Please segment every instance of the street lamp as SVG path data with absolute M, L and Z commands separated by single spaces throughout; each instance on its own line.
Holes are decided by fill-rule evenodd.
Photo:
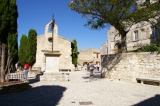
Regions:
M 50 24 L 51 25 L 52 37 L 52 53 L 53 51 L 53 33 L 55 24 L 54 13 L 52 16 L 52 20 Z

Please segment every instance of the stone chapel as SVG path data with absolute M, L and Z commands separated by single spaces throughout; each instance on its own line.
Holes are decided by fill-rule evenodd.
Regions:
M 52 32 L 50 30 L 50 26 L 51 22 L 49 22 L 45 27 L 45 33 L 42 35 L 37 36 L 37 46 L 36 61 L 33 67 L 33 69 L 37 69 L 38 67 L 38 70 L 45 71 L 46 69 L 46 58 L 45 53 L 52 51 L 52 49 L 54 53 L 55 52 L 59 53 L 60 56 L 59 56 L 58 60 L 59 64 L 57 64 L 57 62 L 50 63 L 50 65 L 52 65 L 58 67 L 60 68 L 58 69 L 68 69 L 72 70 L 74 66 L 73 66 L 72 62 L 71 51 L 71 45 L 72 41 L 69 40 L 58 35 L 58 27 L 55 23 L 53 34 L 53 50 L 52 48 Z

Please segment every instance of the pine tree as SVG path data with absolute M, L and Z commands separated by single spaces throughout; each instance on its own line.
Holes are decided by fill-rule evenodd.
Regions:
M 27 54 L 27 63 L 30 64 L 31 68 L 33 66 L 36 61 L 36 57 L 37 43 L 37 34 L 36 30 L 32 29 L 30 29 L 28 34 L 28 38 L 27 51 L 26 56 Z
M 23 34 L 20 40 L 20 44 L 18 54 L 20 64 L 22 64 L 22 65 L 26 63 L 27 62 L 27 58 L 26 54 L 27 50 L 26 52 L 27 48 L 28 40 L 27 36 Z

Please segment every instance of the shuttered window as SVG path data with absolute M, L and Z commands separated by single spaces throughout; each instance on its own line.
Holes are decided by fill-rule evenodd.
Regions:
M 141 34 L 141 30 L 139 28 L 138 33 L 138 39 L 141 40 L 142 38 Z
M 134 30 L 135 40 L 138 40 L 138 30 L 136 30 L 135 32 Z
M 146 37 L 149 38 L 150 38 L 150 27 L 147 27 L 146 30 Z
M 131 33 L 131 41 L 134 41 L 134 35 L 133 31 L 129 32 Z
M 151 27 L 152 32 L 151 35 L 152 37 L 156 37 L 157 35 L 157 28 L 155 27 Z

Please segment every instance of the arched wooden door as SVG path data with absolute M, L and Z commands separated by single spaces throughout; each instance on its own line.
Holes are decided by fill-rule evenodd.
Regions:
M 120 43 L 116 43 L 114 47 L 115 50 L 115 54 L 120 53 L 121 53 L 121 44 Z

